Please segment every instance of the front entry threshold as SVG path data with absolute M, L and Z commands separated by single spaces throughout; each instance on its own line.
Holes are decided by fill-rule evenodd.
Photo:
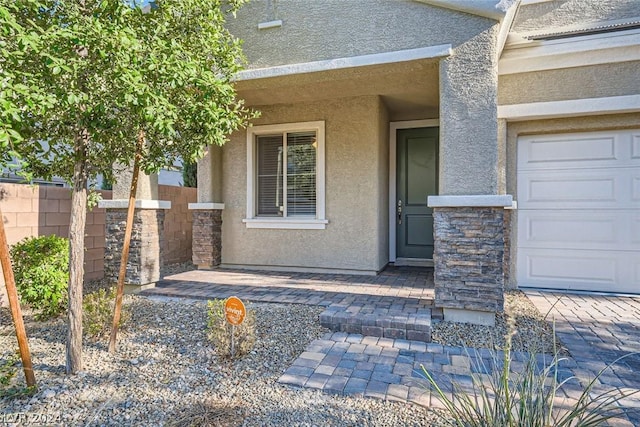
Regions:
M 402 258 L 398 257 L 394 262 L 394 266 L 398 266 L 421 267 L 434 267 L 434 263 L 433 259 L 413 258 Z

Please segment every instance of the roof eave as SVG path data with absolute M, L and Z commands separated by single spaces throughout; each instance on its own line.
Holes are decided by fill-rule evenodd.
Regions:
M 499 21 L 503 20 L 509 8 L 516 0 L 414 0 L 422 3 L 467 13 L 492 19 Z

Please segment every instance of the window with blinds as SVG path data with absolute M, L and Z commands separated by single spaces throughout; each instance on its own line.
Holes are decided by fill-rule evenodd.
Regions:
M 275 135 L 261 135 L 256 137 L 257 149 L 257 216 L 290 217 L 316 217 L 316 180 L 317 136 L 315 131 L 305 131 L 303 132 L 291 132 Z

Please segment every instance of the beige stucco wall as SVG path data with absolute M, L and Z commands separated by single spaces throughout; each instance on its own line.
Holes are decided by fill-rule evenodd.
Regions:
M 517 201 L 517 141 L 519 136 L 526 135 L 596 131 L 615 129 L 628 129 L 637 128 L 640 121 L 640 113 L 594 116 L 518 122 L 509 123 L 507 129 L 507 193 L 512 194 Z M 516 286 L 517 244 L 517 210 L 514 210 L 512 221 L 511 259 L 510 287 Z
M 324 120 L 326 135 L 326 218 L 330 221 L 325 230 L 247 229 L 242 220 L 246 215 L 246 132 L 236 132 L 223 149 L 224 182 L 223 187 L 224 203 L 222 241 L 222 263 L 227 266 L 236 265 L 337 269 L 373 272 L 380 270 L 387 262 L 385 243 L 388 232 L 385 223 L 387 205 L 386 198 L 388 151 L 388 124 L 380 123 L 386 115 L 383 104 L 377 95 L 308 103 L 288 104 L 258 107 L 262 114 L 255 124 L 272 124 Z
M 640 82 L 638 76 L 638 70 L 640 70 L 640 60 L 619 63 L 598 65 L 506 75 L 501 75 L 499 81 L 499 92 L 498 101 L 500 105 L 591 98 L 614 96 L 620 96 L 640 93 Z
M 544 2 L 523 6 L 519 9 L 513 28 L 515 32 L 522 32 L 554 27 L 561 27 L 601 21 L 608 21 L 640 16 L 640 2 L 636 0 L 554 0 L 548 2 Z
M 504 192 L 500 159 L 504 157 L 499 153 L 497 117 L 497 98 L 498 84 L 496 48 L 499 27 L 497 23 L 492 27 L 473 37 L 454 49 L 454 55 L 440 62 L 440 174 L 439 191 L 441 195 L 489 195 L 500 194 Z
M 261 68 L 284 64 L 299 63 L 393 51 L 446 44 L 458 45 L 496 24 L 491 19 L 431 6 L 411 0 L 347 0 L 271 1 L 276 10 L 269 10 L 267 0 L 254 0 L 242 8 L 235 19 L 229 18 L 228 27 L 232 34 L 244 40 L 243 49 L 249 61 L 249 68 Z M 258 23 L 279 19 L 283 21 L 282 27 L 263 30 L 258 30 Z

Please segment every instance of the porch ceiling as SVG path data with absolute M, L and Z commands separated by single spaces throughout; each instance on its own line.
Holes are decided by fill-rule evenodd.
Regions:
M 297 103 L 356 96 L 375 95 L 381 96 L 387 106 L 391 120 L 404 120 L 437 117 L 439 104 L 439 73 L 438 60 L 431 59 L 361 67 L 240 81 L 236 83 L 239 96 L 250 106 Z

